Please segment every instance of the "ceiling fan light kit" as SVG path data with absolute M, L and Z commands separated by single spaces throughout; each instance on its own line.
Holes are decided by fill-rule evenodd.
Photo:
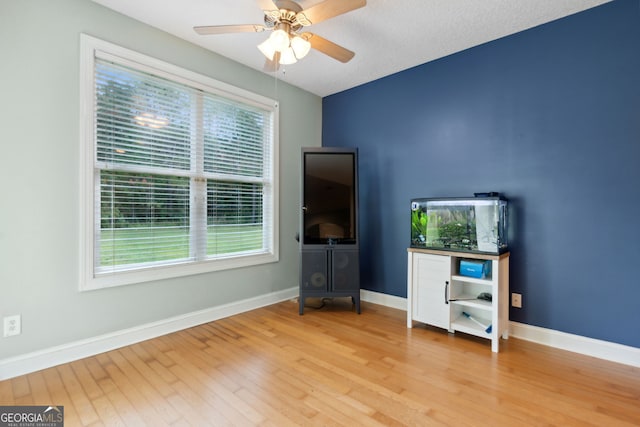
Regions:
M 291 36 L 283 32 L 283 30 L 275 30 L 265 41 L 258 45 L 258 49 L 263 53 L 268 60 L 273 61 L 276 52 L 281 52 L 279 63 L 283 65 L 293 64 L 307 55 L 310 50 L 311 44 L 307 40 L 302 37 L 297 35 Z
M 281 54 L 280 58 L 279 63 L 283 65 L 288 65 L 293 64 L 298 61 L 297 60 L 293 50 L 290 46 L 288 48 L 282 51 Z
M 262 52 L 269 61 L 274 61 L 275 52 L 281 52 L 279 63 L 285 65 L 293 64 L 307 55 L 312 45 L 304 38 L 296 34 L 291 32 L 289 23 L 279 23 L 277 28 L 273 32 L 265 41 L 258 45 L 258 49 Z
M 296 36 L 291 39 L 291 47 L 294 51 L 295 55 L 298 59 L 302 59 L 307 55 L 311 48 L 311 43 L 302 37 L 300 36 Z
M 292 64 L 305 57 L 312 47 L 317 50 L 341 62 L 346 63 L 355 55 L 353 52 L 310 32 L 299 32 L 305 27 L 359 8 L 366 5 L 366 0 L 325 0 L 307 9 L 303 9 L 297 2 L 290 0 L 274 0 L 275 10 L 264 10 L 264 25 L 251 24 L 237 25 L 207 26 L 193 27 L 198 34 L 205 35 L 244 32 L 257 32 L 272 30 L 272 34 L 263 42 L 257 46 L 267 59 L 266 69 L 270 71 L 277 70 L 278 64 L 287 65 Z
M 281 52 L 289 47 L 290 43 L 290 37 L 288 29 L 286 24 L 278 24 L 282 27 L 274 30 L 267 40 L 272 44 L 276 51 L 280 51 Z
M 258 48 L 264 55 L 268 60 L 273 61 L 276 50 L 274 46 L 271 42 L 269 38 L 265 40 L 265 41 L 258 45 Z

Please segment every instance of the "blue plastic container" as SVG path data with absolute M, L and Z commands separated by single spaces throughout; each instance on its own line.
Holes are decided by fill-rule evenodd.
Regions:
M 483 279 L 491 276 L 490 275 L 491 261 L 471 260 L 467 260 L 464 259 L 460 260 L 459 273 L 462 277 L 463 276 Z

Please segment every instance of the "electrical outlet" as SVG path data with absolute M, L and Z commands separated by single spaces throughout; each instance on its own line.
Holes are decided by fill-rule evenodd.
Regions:
M 7 337 L 21 334 L 21 315 L 13 315 L 4 317 L 4 337 Z
M 518 293 L 512 293 L 511 297 L 511 303 L 512 307 L 518 308 L 522 308 L 522 295 Z

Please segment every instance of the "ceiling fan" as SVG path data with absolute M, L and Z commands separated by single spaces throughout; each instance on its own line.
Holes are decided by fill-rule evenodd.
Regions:
M 301 30 L 311 25 L 365 6 L 367 0 L 325 0 L 305 9 L 296 1 L 288 0 L 266 0 L 268 8 L 264 10 L 264 24 L 221 25 L 211 26 L 197 26 L 193 28 L 199 35 L 208 35 L 234 33 L 273 31 L 271 35 L 262 43 L 258 47 L 267 59 L 265 69 L 271 71 L 277 70 L 280 64 L 284 65 L 293 64 L 304 57 L 313 48 L 341 62 L 346 63 L 354 57 L 355 53 L 316 34 Z M 271 5 L 276 8 L 270 10 Z

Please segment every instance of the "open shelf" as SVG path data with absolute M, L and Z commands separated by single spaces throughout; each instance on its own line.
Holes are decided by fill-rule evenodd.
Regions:
M 473 335 L 487 338 L 491 337 L 491 332 L 487 333 L 484 328 L 474 322 L 463 315 L 459 315 L 451 324 L 451 328 L 455 330 Z M 479 318 L 478 316 L 473 316 L 479 321 L 487 325 L 491 324 L 491 321 L 483 318 Z
M 486 278 L 482 279 L 459 275 L 452 275 L 451 278 L 452 280 L 470 283 L 480 284 L 487 285 L 493 285 L 493 282 L 491 278 Z
M 492 302 L 475 298 L 475 297 L 468 295 L 462 295 L 457 298 L 450 300 L 450 304 L 466 307 L 476 308 L 487 311 L 491 311 L 493 307 Z

